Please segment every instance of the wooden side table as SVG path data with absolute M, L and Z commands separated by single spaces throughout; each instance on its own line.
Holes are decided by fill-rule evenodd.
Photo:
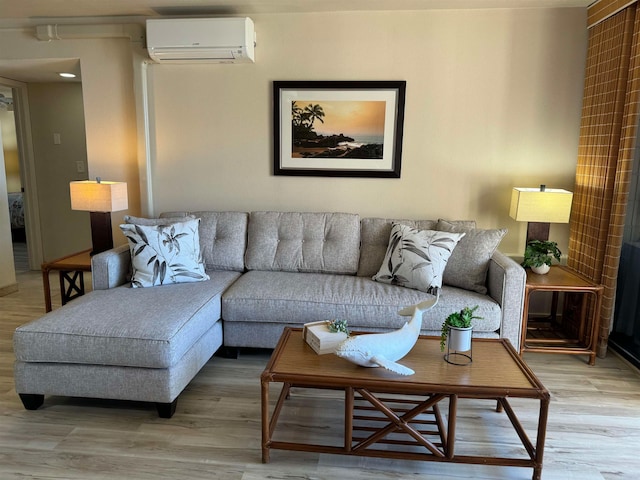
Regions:
M 589 355 L 589 365 L 595 365 L 597 337 L 602 297 L 604 286 L 597 284 L 569 268 L 564 266 L 552 266 L 548 274 L 544 275 L 535 274 L 527 268 L 527 279 L 525 289 L 523 319 L 521 338 L 521 355 L 525 352 L 534 352 L 576 354 Z M 551 312 L 549 324 L 554 324 L 556 319 L 558 298 L 560 292 L 580 293 L 582 297 L 578 327 L 577 338 L 568 338 L 561 334 L 553 338 L 543 335 L 539 338 L 531 338 L 532 330 L 536 330 L 534 321 L 530 318 L 529 307 L 532 293 L 538 291 L 545 291 L 553 293 Z M 594 299 L 593 308 L 587 310 L 589 295 Z M 552 326 L 548 329 L 557 333 Z
M 53 270 L 59 271 L 59 276 L 61 296 L 61 302 L 63 306 L 69 301 L 85 294 L 84 281 L 84 272 L 91 272 L 91 249 L 87 249 L 49 262 L 42 263 L 41 267 L 43 278 L 45 305 L 45 311 L 49 313 L 52 309 L 50 284 L 49 281 L 49 272 Z

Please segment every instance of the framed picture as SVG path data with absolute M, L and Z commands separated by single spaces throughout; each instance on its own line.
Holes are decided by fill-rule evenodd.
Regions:
M 405 95 L 406 81 L 273 81 L 274 120 L 274 175 L 285 175 L 400 178 Z

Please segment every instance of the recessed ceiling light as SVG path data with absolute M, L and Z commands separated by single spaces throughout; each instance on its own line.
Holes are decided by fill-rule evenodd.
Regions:
M 72 73 L 62 72 L 58 74 L 60 75 L 59 76 L 66 78 L 75 78 L 76 76 L 76 75 Z

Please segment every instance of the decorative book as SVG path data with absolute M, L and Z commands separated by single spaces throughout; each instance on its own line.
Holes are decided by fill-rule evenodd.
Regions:
M 338 345 L 348 338 L 347 334 L 343 332 L 330 332 L 328 326 L 330 321 L 318 321 L 304 324 L 303 337 L 305 341 L 317 354 L 322 355 L 334 352 Z

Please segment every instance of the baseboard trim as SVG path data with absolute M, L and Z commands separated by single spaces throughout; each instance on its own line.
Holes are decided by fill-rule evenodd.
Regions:
M 640 363 L 637 358 L 636 358 L 628 352 L 617 345 L 613 344 L 610 342 L 608 346 L 608 352 L 610 352 L 617 357 L 624 363 L 633 370 L 636 374 L 640 376 Z
M 18 285 L 18 283 L 14 283 L 4 287 L 0 287 L 0 297 L 5 296 L 18 291 L 19 290 Z

